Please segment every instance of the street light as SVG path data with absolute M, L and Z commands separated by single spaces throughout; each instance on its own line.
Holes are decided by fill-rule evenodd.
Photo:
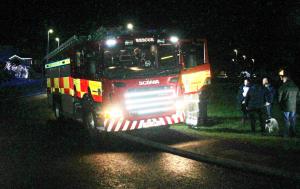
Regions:
M 60 39 L 57 37 L 56 36 L 55 40 L 58 44 L 57 48 L 58 46 L 59 48 L 60 43 Z
M 254 65 L 255 59 L 254 58 L 251 59 L 253 63 Z
M 237 57 L 238 51 L 237 49 L 236 49 L 233 50 L 235 53 Z
M 52 34 L 54 32 L 53 29 L 49 29 L 47 33 L 47 46 L 46 59 L 46 65 L 48 63 L 48 59 L 49 49 L 49 42 L 50 34 Z
M 242 55 L 243 59 L 246 60 L 246 55 Z

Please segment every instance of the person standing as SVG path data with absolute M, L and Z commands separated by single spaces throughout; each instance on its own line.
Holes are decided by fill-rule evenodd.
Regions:
M 298 99 L 300 95 L 299 93 L 299 89 L 295 84 L 288 76 L 283 70 L 279 74 L 282 81 L 283 82 L 281 86 L 278 91 L 278 99 L 280 107 L 283 112 L 285 124 L 285 127 L 283 135 L 285 137 L 295 137 L 296 135 L 296 109 L 297 97 Z
M 268 97 L 268 93 L 264 87 L 262 85 L 254 83 L 250 88 L 246 97 L 246 109 L 248 110 L 249 114 L 250 121 L 251 125 L 251 130 L 254 134 L 256 131 L 256 122 L 257 118 L 258 118 L 261 130 L 261 133 L 264 134 L 265 132 L 265 127 L 264 110 L 263 112 L 264 105 L 267 101 Z
M 274 99 L 276 92 L 274 88 L 270 83 L 268 78 L 266 77 L 265 76 L 262 80 L 262 83 L 266 90 L 267 90 L 268 94 L 268 98 L 265 105 L 266 111 L 268 118 L 268 119 L 272 118 L 272 108 L 274 100 Z
M 237 98 L 239 104 L 243 115 L 242 119 L 242 123 L 244 127 L 244 125 L 246 120 L 247 120 L 248 116 L 248 112 L 246 108 L 246 97 L 251 85 L 250 79 L 245 77 L 244 82 L 239 88 Z

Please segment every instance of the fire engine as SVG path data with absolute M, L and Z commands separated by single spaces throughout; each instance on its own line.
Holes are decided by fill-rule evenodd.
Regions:
M 95 32 L 87 36 L 73 36 L 68 40 L 46 56 L 48 62 L 45 66 L 45 72 L 47 80 L 47 89 L 48 103 L 52 106 L 56 118 L 70 117 L 78 120 L 82 120 L 89 130 L 94 131 L 101 130 L 109 132 L 122 131 L 161 126 L 167 126 L 177 123 L 186 121 L 190 124 L 196 124 L 199 110 L 199 95 L 203 87 L 209 83 L 210 75 L 210 68 L 208 57 L 206 40 L 188 39 L 189 40 L 180 39 L 165 32 L 146 31 L 140 32 L 127 31 L 120 28 L 105 28 L 101 27 Z

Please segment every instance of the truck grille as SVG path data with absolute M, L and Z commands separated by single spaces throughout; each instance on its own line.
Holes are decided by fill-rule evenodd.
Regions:
M 174 109 L 175 99 L 175 91 L 169 87 L 156 87 L 154 88 L 141 88 L 131 89 L 126 93 L 125 94 L 125 105 L 127 110 L 130 115 L 141 115 L 160 114 L 171 110 Z

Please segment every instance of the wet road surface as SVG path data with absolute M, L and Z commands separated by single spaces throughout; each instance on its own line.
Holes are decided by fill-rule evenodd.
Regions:
M 166 153 L 161 152 L 145 146 L 119 138 L 113 135 L 103 135 L 96 143 L 88 137 L 88 133 L 81 124 L 70 120 L 60 121 L 54 120 L 52 113 L 47 107 L 44 96 L 25 100 L 1 102 L 0 141 L 0 188 L 263 188 L 297 188 L 289 181 L 241 172 L 203 163 Z M 175 142 L 172 138 L 161 136 L 164 141 Z M 176 140 L 190 140 L 183 137 Z

